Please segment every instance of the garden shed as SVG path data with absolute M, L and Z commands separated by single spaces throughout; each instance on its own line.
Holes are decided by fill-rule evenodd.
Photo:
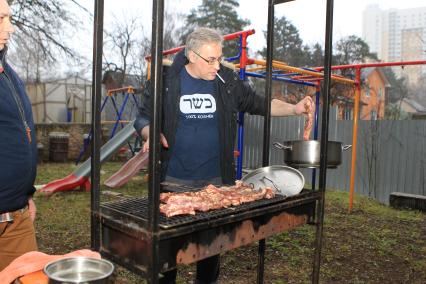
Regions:
M 35 123 L 56 123 L 67 122 L 90 123 L 91 107 L 91 81 L 85 79 L 78 76 L 71 76 L 64 79 L 55 80 L 44 82 L 26 84 L 26 89 L 32 105 L 33 115 Z

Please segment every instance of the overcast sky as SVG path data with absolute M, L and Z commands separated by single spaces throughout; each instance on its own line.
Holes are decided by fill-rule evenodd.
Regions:
M 325 35 L 325 12 L 326 0 L 295 0 L 297 1 L 281 4 L 276 6 L 275 13 L 277 17 L 285 16 L 299 31 L 304 43 L 311 45 L 317 42 L 323 44 Z M 354 34 L 361 37 L 362 29 L 362 12 L 369 5 L 378 4 L 381 9 L 388 9 L 392 8 L 401 9 L 426 6 L 426 0 L 358 0 L 354 1 L 342 0 L 334 0 L 334 18 L 333 41 L 345 36 Z M 252 28 L 256 30 L 256 34 L 249 37 L 249 46 L 253 50 L 260 49 L 265 43 L 262 31 L 266 30 L 267 24 L 268 4 L 268 0 L 239 0 L 240 5 L 238 12 L 241 17 L 251 20 L 251 24 L 247 29 Z M 105 25 L 107 26 L 113 15 L 120 16 L 126 15 L 139 16 L 145 18 L 147 27 L 151 26 L 152 0 L 105 0 Z M 196 7 L 203 2 L 200 0 L 165 0 L 165 6 L 172 11 L 178 11 L 187 15 L 191 9 Z
M 333 42 L 345 36 L 354 35 L 361 37 L 362 31 L 362 13 L 368 5 L 377 5 L 384 10 L 393 8 L 398 9 L 405 9 L 426 6 L 426 0 L 358 0 L 354 1 L 344 0 L 334 0 L 334 15 Z M 297 28 L 304 43 L 311 46 L 316 43 L 324 44 L 325 32 L 325 14 L 326 0 L 297 0 L 276 6 L 275 13 L 276 17 L 285 16 Z M 139 17 L 143 19 L 145 32 L 151 37 L 152 11 L 152 0 L 105 0 L 105 7 L 104 24 L 105 28 L 110 27 L 115 18 L 120 19 L 126 17 L 134 18 Z M 238 10 L 240 17 L 251 20 L 251 25 L 245 29 L 255 29 L 256 33 L 248 38 L 249 51 L 251 56 L 257 51 L 266 45 L 263 33 L 267 28 L 268 0 L 239 0 L 240 6 Z M 80 54 L 84 54 L 90 63 L 92 56 L 93 24 L 91 23 L 84 27 L 85 31 L 81 33 L 75 38 L 73 42 L 86 42 L 91 44 L 78 44 L 75 48 L 80 50 Z M 165 0 L 165 6 L 167 10 L 183 14 L 182 18 L 189 13 L 191 9 L 196 8 L 201 4 L 203 0 Z M 94 1 L 81 0 L 80 2 L 93 14 Z M 70 70 L 71 66 L 67 65 L 62 69 Z M 77 71 L 79 66 L 74 67 Z

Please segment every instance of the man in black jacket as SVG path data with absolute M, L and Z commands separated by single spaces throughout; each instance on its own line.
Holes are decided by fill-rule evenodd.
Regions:
M 231 70 L 221 65 L 222 57 L 222 36 L 214 30 L 206 28 L 199 28 L 188 36 L 184 52 L 178 53 L 171 66 L 164 76 L 163 95 L 163 113 L 161 142 L 165 149 L 161 152 L 162 172 L 162 180 L 194 187 L 201 187 L 210 184 L 235 184 L 234 145 L 236 130 L 237 115 L 240 111 L 260 115 L 265 115 L 265 98 L 258 95 Z M 312 113 L 314 105 L 310 97 L 306 97 L 295 106 L 279 100 L 272 100 L 271 107 L 271 116 L 279 116 L 298 115 Z M 149 86 L 146 86 L 144 94 L 143 103 L 135 124 L 136 129 L 146 141 L 142 151 L 148 151 L 151 96 Z M 197 263 L 197 278 L 196 283 L 216 283 L 219 273 L 219 256 L 213 256 Z M 176 275 L 176 269 L 166 274 L 160 283 L 173 283 Z
M 0 166 L 0 271 L 4 269 L 12 260 L 29 251 L 37 250 L 33 221 L 35 220 L 36 208 L 32 196 L 35 191 L 33 184 L 36 176 L 37 153 L 36 140 L 31 108 L 23 83 L 17 75 L 6 62 L 6 45 L 14 29 L 10 21 L 11 12 L 6 0 L 0 0 L 0 103 L 0 155 L 1 159 Z

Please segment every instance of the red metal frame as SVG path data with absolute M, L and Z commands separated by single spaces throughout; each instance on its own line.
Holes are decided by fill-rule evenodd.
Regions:
M 241 37 L 242 34 L 244 43 L 243 44 L 244 48 L 246 45 L 246 40 L 247 36 L 251 35 L 255 33 L 255 31 L 256 30 L 253 29 L 249 30 L 241 31 L 226 35 L 223 36 L 224 40 L 230 40 L 237 39 L 240 35 Z M 176 47 L 168 50 L 163 51 L 163 56 L 165 55 L 169 55 L 174 54 L 180 51 L 185 48 L 184 44 L 183 46 Z M 151 60 L 151 55 L 149 55 L 144 58 L 149 61 Z M 247 58 L 246 53 L 244 57 Z

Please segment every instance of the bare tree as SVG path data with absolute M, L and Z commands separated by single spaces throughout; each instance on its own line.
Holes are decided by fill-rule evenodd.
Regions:
M 77 55 L 71 48 L 66 45 L 66 38 L 70 38 L 70 34 L 80 23 L 72 11 L 75 6 L 79 11 L 83 11 L 91 16 L 89 12 L 84 8 L 75 0 L 34 0 L 30 1 L 26 0 L 8 0 L 13 12 L 12 22 L 17 28 L 15 35 L 17 41 L 26 42 L 36 42 L 40 47 L 45 57 L 56 61 L 59 57 L 58 51 L 75 58 Z
M 27 41 L 15 41 L 13 51 L 10 55 L 11 63 L 14 67 L 22 76 L 25 82 L 40 82 L 42 78 L 51 77 L 57 74 L 54 67 L 57 67 L 57 62 L 49 58 L 46 58 L 41 47 L 37 41 L 25 40 Z
M 127 16 L 119 18 L 116 17 L 111 26 L 106 32 L 104 48 L 105 65 L 104 70 L 111 70 L 121 74 L 120 86 L 128 74 L 132 74 L 132 76 L 136 76 L 140 85 L 143 85 L 146 72 L 148 65 L 145 58 L 150 55 L 151 49 L 151 41 L 148 37 L 150 31 L 145 29 L 139 17 L 131 17 Z M 166 10 L 165 15 L 165 22 L 163 40 L 163 49 L 165 50 L 182 45 L 180 38 L 181 27 L 183 23 L 178 20 L 184 16 Z
M 25 76 L 26 81 L 40 81 L 42 78 L 58 76 L 57 67 L 59 62 L 72 61 L 71 64 L 67 62 L 67 67 L 77 62 L 81 63 L 83 57 L 79 55 L 77 51 L 71 47 L 70 39 L 75 39 L 75 34 L 78 28 L 85 26 L 80 21 L 84 18 L 92 18 L 91 13 L 81 6 L 77 0 L 7 0 L 12 10 L 12 22 L 16 28 L 10 44 L 10 50 L 9 55 L 13 64 L 19 73 Z
M 143 34 L 141 26 L 137 18 L 133 17 L 132 18 L 126 17 L 123 19 L 118 19 L 116 16 L 112 25 L 112 29 L 105 31 L 106 36 L 105 41 L 105 49 L 110 51 L 108 55 L 111 59 L 109 65 L 113 64 L 116 66 L 114 71 L 120 72 L 122 75 L 119 84 L 122 85 L 128 72 L 128 65 L 133 63 L 130 62 L 132 53 L 134 53 L 134 49 L 138 49 L 137 43 L 138 41 L 137 35 Z M 109 68 L 108 63 L 106 68 Z M 138 34 L 138 28 L 140 29 Z

